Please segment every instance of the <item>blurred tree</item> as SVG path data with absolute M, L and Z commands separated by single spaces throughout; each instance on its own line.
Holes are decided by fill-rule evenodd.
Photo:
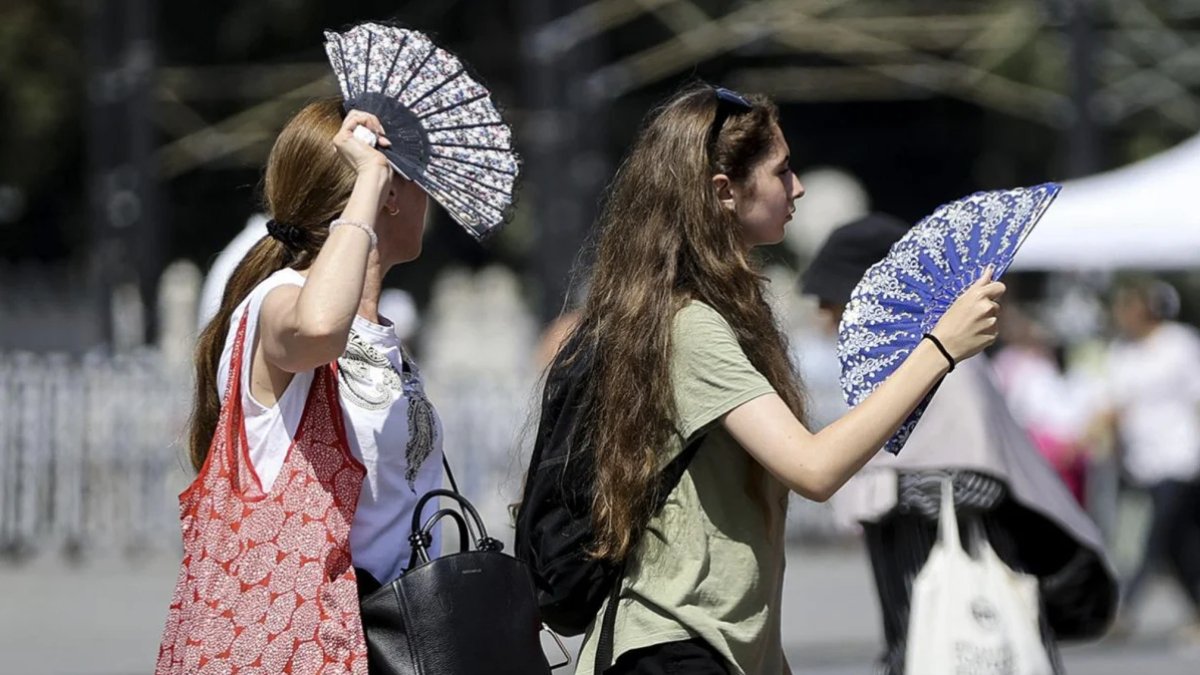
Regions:
M 1067 173 L 1068 137 L 1079 104 L 1093 114 L 1102 167 L 1116 166 L 1177 142 L 1200 127 L 1200 4 L 1187 0 L 663 0 L 460 0 L 336 3 L 314 0 L 212 0 L 202 3 L 159 3 L 155 120 L 163 194 L 161 217 L 167 254 L 206 264 L 256 208 L 261 165 L 278 129 L 306 99 L 335 92 L 320 45 L 321 30 L 371 18 L 390 17 L 430 33 L 473 65 L 509 111 L 525 155 L 550 166 L 527 166 L 527 176 L 555 174 L 575 187 L 572 231 L 585 229 L 613 159 L 622 154 L 646 110 L 692 75 L 777 97 L 798 168 L 830 163 L 859 174 L 879 207 L 915 218 L 940 201 L 974 189 L 1061 177 Z M 0 7 L 0 244 L 0 258 L 68 258 L 87 245 L 83 203 L 84 10 L 103 0 L 6 0 Z M 440 216 L 421 261 L 398 271 L 396 280 L 422 295 L 438 268 L 451 263 L 481 265 L 496 261 L 520 267 L 545 247 L 538 228 L 558 225 L 538 207 L 547 186 L 526 184 L 517 220 L 485 250 Z M 561 128 L 592 139 L 596 129 L 583 122 L 556 128 L 536 112 L 529 85 L 538 61 L 560 69 L 557 93 L 565 111 L 604 111 L 599 160 L 578 161 L 569 142 L 547 156 L 536 146 Z M 1072 93 L 1071 10 L 1091 7 L 1094 89 Z M 528 22 L 534 4 L 548 9 Z
M 159 156 L 164 177 L 172 256 L 188 256 L 204 267 L 260 205 L 259 185 L 262 164 L 280 127 L 309 99 L 338 93 L 322 48 L 322 31 L 370 19 L 391 19 L 429 33 L 473 67 L 511 117 L 519 118 L 517 57 L 519 40 L 514 25 L 512 3 L 483 0 L 450 0 L 439 2 L 386 2 L 371 0 L 351 4 L 304 0 L 220 0 L 202 5 L 175 2 L 162 8 L 158 123 L 164 139 Z M 519 267 L 529 245 L 527 219 L 520 212 L 502 236 L 482 249 L 438 209 L 424 254 L 417 262 L 397 268 L 388 282 L 408 288 L 423 303 L 438 269 L 451 263 L 478 266 L 497 261 Z
M 0 258 L 59 258 L 71 250 L 70 238 L 82 231 L 82 190 L 83 134 L 81 118 L 83 103 L 83 57 L 79 32 L 81 3 L 68 0 L 7 0 L 0 8 L 0 121 L 0 236 Z

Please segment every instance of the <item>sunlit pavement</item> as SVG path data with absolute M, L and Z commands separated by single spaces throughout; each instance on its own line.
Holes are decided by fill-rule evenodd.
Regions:
M 26 562 L 19 566 L 0 565 L 0 673 L 16 675 L 138 675 L 152 673 L 159 635 L 177 570 L 176 561 L 161 555 L 135 564 L 112 558 L 72 567 L 55 556 Z M 871 674 L 880 639 L 876 601 L 865 558 L 857 547 L 814 549 L 795 544 L 790 548 L 784 610 L 784 640 L 794 672 L 818 675 Z M 1172 643 L 1171 630 L 1182 618 L 1185 608 L 1166 585 L 1151 586 L 1137 621 L 1137 631 L 1127 639 L 1065 649 L 1068 672 L 1083 675 L 1193 675 L 1200 672 L 1200 647 L 1185 649 Z

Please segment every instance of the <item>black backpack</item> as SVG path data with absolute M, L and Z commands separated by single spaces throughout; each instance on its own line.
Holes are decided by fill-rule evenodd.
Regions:
M 594 477 L 593 457 L 588 446 L 587 422 L 595 351 L 576 334 L 566 342 L 547 376 L 542 399 L 541 414 L 520 505 L 517 510 L 514 555 L 528 564 L 534 576 L 538 604 L 545 624 L 560 635 L 582 634 L 595 618 L 606 597 L 619 591 L 623 565 L 595 559 L 586 554 L 594 538 L 591 517 Z M 703 436 L 695 438 L 662 472 L 657 509 L 661 509 L 668 496 L 680 480 Z M 610 602 L 602 627 L 596 661 L 604 669 L 611 661 L 611 640 L 617 602 Z

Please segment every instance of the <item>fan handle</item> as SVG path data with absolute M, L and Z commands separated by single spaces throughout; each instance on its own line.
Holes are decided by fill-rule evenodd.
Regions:
M 371 130 L 363 125 L 357 125 L 353 132 L 353 136 L 361 141 L 374 148 L 377 146 L 378 136 Z

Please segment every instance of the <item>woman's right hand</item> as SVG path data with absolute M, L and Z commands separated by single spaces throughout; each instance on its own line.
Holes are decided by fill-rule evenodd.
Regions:
M 332 140 L 337 151 L 344 161 L 360 176 L 372 171 L 382 171 L 385 175 L 390 176 L 391 168 L 387 160 L 381 152 L 354 136 L 354 130 L 361 125 L 371 130 L 378 138 L 377 143 L 382 147 L 388 147 L 392 143 L 385 137 L 383 128 L 376 115 L 352 109 L 346 116 L 338 132 Z
M 1004 284 L 992 280 L 993 270 L 990 266 L 982 276 L 963 292 L 945 313 L 931 332 L 944 346 L 957 363 L 978 353 L 995 342 L 998 333 L 997 320 L 1000 306 L 999 301 L 1006 289 Z

